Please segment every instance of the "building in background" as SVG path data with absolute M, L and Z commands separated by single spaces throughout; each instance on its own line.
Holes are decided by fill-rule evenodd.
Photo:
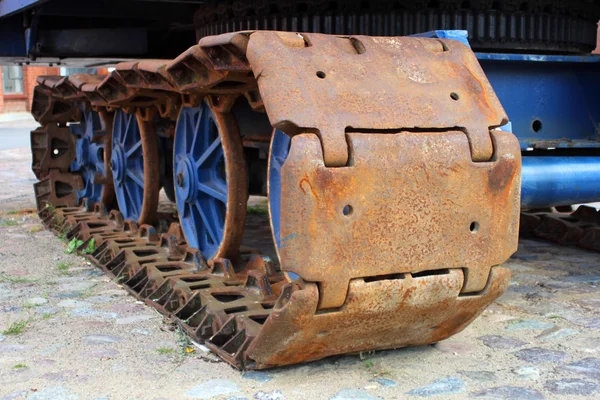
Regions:
M 33 90 L 36 84 L 36 77 L 46 75 L 60 75 L 64 76 L 76 73 L 105 74 L 109 74 L 107 69 L 53 67 L 37 66 L 2 66 L 0 78 L 0 113 L 27 112 L 31 111 L 31 106 L 33 95 Z

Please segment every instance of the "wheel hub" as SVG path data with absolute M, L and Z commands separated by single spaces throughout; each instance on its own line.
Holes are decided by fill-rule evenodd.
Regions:
M 198 180 L 197 171 L 194 167 L 194 161 L 188 156 L 184 157 L 180 157 L 177 163 L 176 178 L 177 187 L 176 190 L 179 196 L 185 200 L 185 202 L 191 203 L 195 201 L 197 197 L 197 192 L 195 183 Z
M 119 185 L 123 185 L 126 176 L 125 169 L 125 152 L 122 146 L 118 145 L 114 146 L 113 150 L 110 164 L 114 179 L 115 183 Z

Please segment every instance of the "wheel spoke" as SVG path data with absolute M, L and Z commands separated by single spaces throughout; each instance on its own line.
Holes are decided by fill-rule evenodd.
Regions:
M 211 222 L 205 214 L 202 208 L 199 204 L 195 204 L 195 206 L 199 213 L 203 222 L 204 222 L 204 226 L 206 230 L 211 238 L 213 242 L 213 243 L 218 244 L 219 242 L 215 233 L 214 230 L 213 224 Z
M 195 149 L 196 144 L 198 140 L 198 137 L 203 133 L 200 131 L 201 117 L 202 113 L 193 113 L 191 119 L 189 126 L 194 128 L 190 131 L 193 136 L 192 141 L 188 149 L 188 154 L 194 155 Z M 189 139 L 188 134 L 190 134 L 189 130 L 186 134 L 186 140 Z M 199 116 L 194 122 L 194 117 L 199 114 Z
M 126 208 L 128 212 L 127 215 L 137 214 L 136 200 L 130 191 L 128 186 L 123 184 L 126 201 L 127 197 L 129 201 L 127 201 L 126 202 Z
M 234 143 L 232 153 L 224 154 L 222 134 L 230 134 L 219 130 L 227 127 L 221 125 L 221 118 L 213 112 L 207 102 L 196 108 L 183 108 L 179 115 L 174 142 L 175 170 L 183 175 L 183 185 L 176 188 L 175 195 L 178 206 L 182 203 L 180 217 L 181 226 L 189 246 L 199 249 L 207 259 L 233 252 L 232 246 L 237 246 L 237 235 L 241 235 L 241 230 L 230 231 L 226 226 L 227 207 L 230 191 L 227 180 L 226 167 L 229 161 L 229 156 L 238 154 L 241 143 Z M 236 210 L 243 202 L 235 202 Z M 237 200 L 239 190 L 236 190 L 234 195 Z M 223 238 L 227 231 L 227 241 Z M 241 140 L 235 137 L 231 140 Z
M 133 118 L 130 116 L 126 114 L 124 114 L 124 119 L 125 119 L 124 123 L 124 127 L 122 141 L 123 145 L 125 145 L 128 138 L 132 130 L 133 130 L 132 123 Z
M 221 141 L 220 137 L 217 137 L 210 145 L 206 150 L 196 162 L 196 166 L 199 168 L 203 165 L 210 156 L 214 153 L 217 148 L 220 148 Z
M 126 156 L 129 158 L 130 157 L 137 151 L 142 149 L 142 142 L 141 140 L 136 143 L 126 152 Z
M 143 178 L 140 178 L 134 171 L 128 170 L 127 171 L 127 176 L 142 189 L 144 188 L 144 185 Z
M 220 201 L 223 203 L 227 203 L 227 185 L 220 183 L 211 182 L 211 186 L 203 183 L 199 183 L 198 188 L 199 190 L 207 195 Z

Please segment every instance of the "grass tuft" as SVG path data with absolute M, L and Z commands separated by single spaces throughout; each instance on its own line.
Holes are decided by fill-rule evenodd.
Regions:
M 71 264 L 63 262 L 62 262 L 58 264 L 57 268 L 58 270 L 61 275 L 67 274 L 69 269 L 71 266 Z
M 7 336 L 12 335 L 20 335 L 25 330 L 29 323 L 29 321 L 24 320 L 22 321 L 13 322 L 8 329 L 2 331 L 2 334 Z
M 268 206 L 265 204 L 259 204 L 255 205 L 252 205 L 247 207 L 247 213 L 251 215 L 262 215 L 260 216 L 268 215 Z
M 16 369 L 25 369 L 29 367 L 25 364 L 20 363 L 15 365 L 11 368 Z
M 168 355 L 176 353 L 176 350 L 172 348 L 168 347 L 160 347 L 156 349 L 156 351 L 157 353 L 163 355 Z
M 28 283 L 32 283 L 36 281 L 27 278 L 16 276 L 12 276 L 1 273 L 0 274 L 0 283 L 21 284 Z
M 7 227 L 11 226 L 15 226 L 18 225 L 18 222 L 14 220 L 3 220 L 1 221 L 0 222 L 0 226 Z
M 43 227 L 39 225 L 38 225 L 30 228 L 29 231 L 31 233 L 37 233 L 43 230 Z

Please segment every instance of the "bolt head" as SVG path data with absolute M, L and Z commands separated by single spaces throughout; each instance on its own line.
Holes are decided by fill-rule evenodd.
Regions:
M 184 183 L 184 177 L 182 173 L 178 173 L 176 177 L 176 182 L 179 187 L 183 187 Z

